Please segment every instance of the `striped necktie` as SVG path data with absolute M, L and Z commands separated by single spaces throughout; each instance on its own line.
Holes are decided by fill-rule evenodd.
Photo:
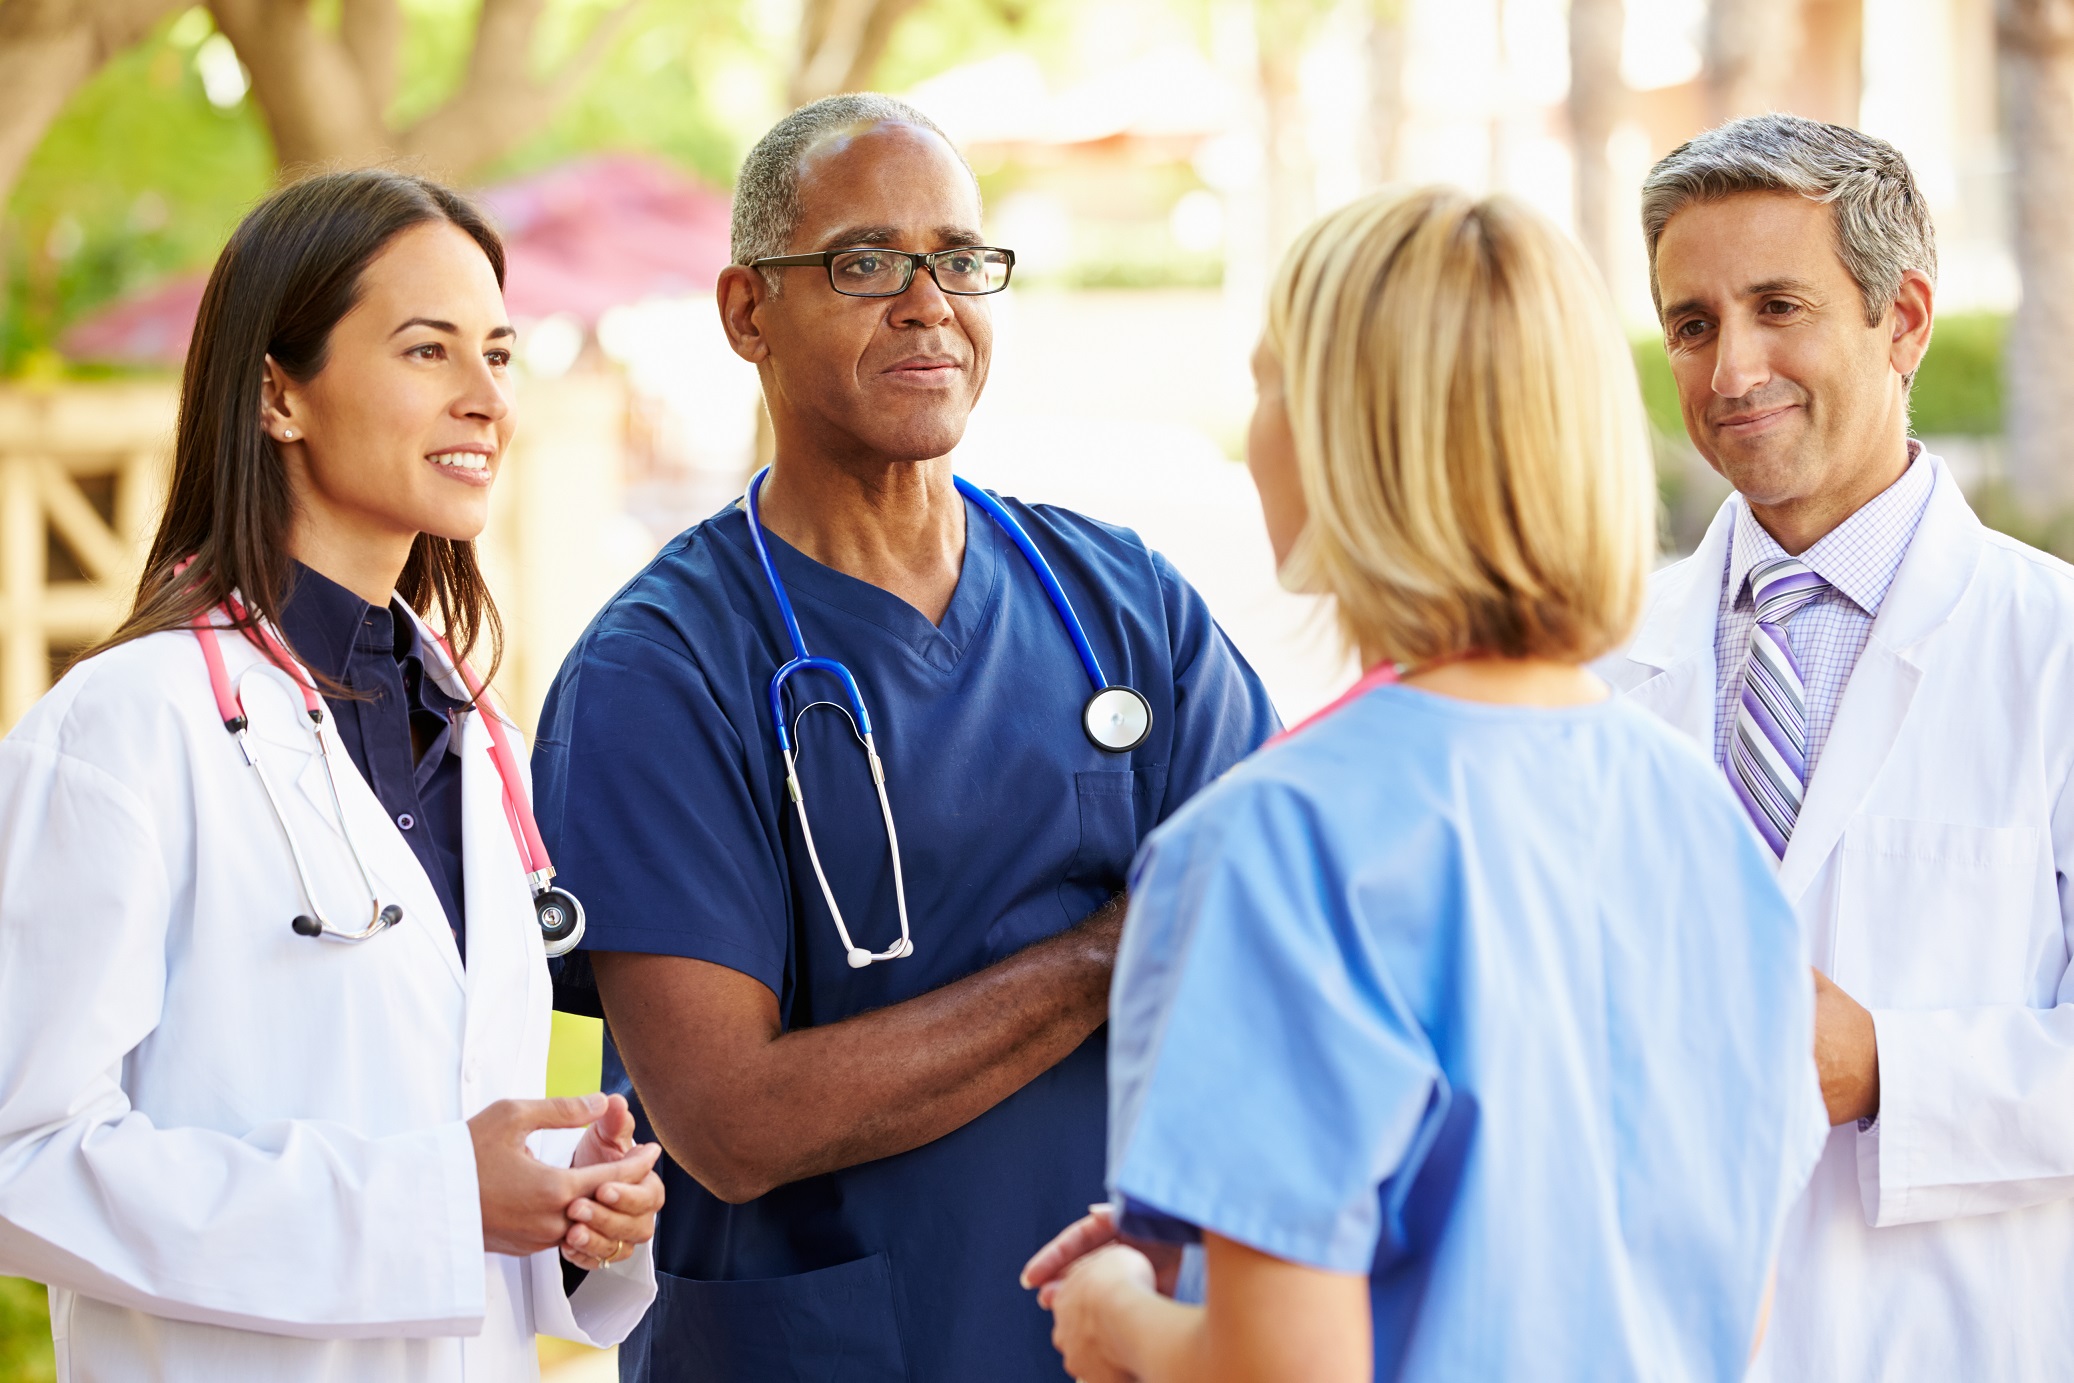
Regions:
M 1830 584 L 1795 558 L 1784 557 L 1756 567 L 1749 576 L 1756 619 L 1751 631 L 1728 758 L 1729 777 L 1738 797 L 1775 855 L 1783 857 L 1802 803 L 1807 777 L 1807 721 L 1805 684 L 1787 637 L 1786 623 L 1792 614 L 1830 588 Z

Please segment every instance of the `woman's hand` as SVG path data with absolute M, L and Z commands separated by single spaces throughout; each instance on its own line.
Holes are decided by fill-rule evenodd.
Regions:
M 609 1182 L 569 1206 L 570 1227 L 562 1242 L 563 1257 L 589 1272 L 622 1259 L 653 1236 L 656 1214 L 664 1199 L 662 1182 L 651 1166 L 639 1183 Z M 634 1152 L 634 1119 L 623 1096 L 609 1095 L 607 1111 L 590 1126 L 571 1158 L 572 1170 L 621 1161 Z M 660 1149 L 650 1143 L 642 1151 Z
M 616 1159 L 579 1168 L 553 1168 L 537 1160 L 526 1143 L 528 1136 L 537 1129 L 583 1127 L 611 1111 L 608 1098 L 594 1096 L 495 1101 L 467 1122 L 475 1152 L 485 1251 L 522 1256 L 557 1246 L 573 1231 L 569 1213 L 574 1204 L 613 1182 L 636 1188 L 650 1178 L 659 1147 L 652 1144 Z
M 1154 1269 L 1157 1289 L 1164 1296 L 1173 1296 L 1184 1256 L 1180 1245 L 1145 1242 L 1126 1238 L 1119 1233 L 1115 1208 L 1107 1203 L 1092 1205 L 1088 1215 L 1064 1229 L 1027 1261 L 1018 1281 L 1026 1288 L 1039 1290 L 1039 1305 L 1049 1307 L 1048 1288 L 1078 1260 L 1110 1243 L 1122 1242 L 1136 1249 L 1150 1261 Z
M 1153 1264 L 1138 1250 L 1114 1242 L 1076 1260 L 1059 1280 L 1047 1284 L 1039 1299 L 1054 1313 L 1053 1342 L 1061 1355 L 1066 1373 L 1081 1383 L 1133 1383 L 1134 1376 L 1116 1361 L 1115 1342 L 1108 1338 L 1114 1313 L 1134 1296 L 1153 1297 L 1157 1291 Z

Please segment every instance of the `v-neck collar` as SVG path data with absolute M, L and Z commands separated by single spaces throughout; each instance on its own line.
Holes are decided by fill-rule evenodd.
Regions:
M 816 561 L 765 528 L 764 536 L 774 563 L 796 610 L 819 606 L 840 622 L 864 621 L 884 631 L 932 668 L 947 672 L 954 668 L 987 622 L 998 596 L 1005 538 L 984 511 L 965 500 L 965 546 L 958 582 L 941 625 L 933 625 L 919 610 L 891 592 Z M 745 508 L 736 508 L 742 522 L 738 533 L 729 534 L 746 551 L 757 586 L 760 607 L 765 607 L 774 626 L 778 617 L 756 562 Z M 803 632 L 809 653 L 843 654 L 817 644 L 811 621 L 803 620 Z

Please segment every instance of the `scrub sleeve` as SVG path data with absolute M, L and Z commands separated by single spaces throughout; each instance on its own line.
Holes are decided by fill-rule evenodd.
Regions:
M 1401 1206 L 1448 1101 L 1446 1087 L 1429 1043 L 1332 894 L 1333 879 L 1300 876 L 1284 864 L 1313 854 L 1303 804 L 1277 784 L 1257 781 L 1221 797 L 1218 813 L 1193 815 L 1155 838 L 1134 870 L 1128 937 L 1130 985 L 1119 980 L 1112 1043 L 1114 1189 L 1126 1205 L 1126 1228 L 1166 1239 L 1193 1237 L 1181 1229 L 1208 1230 L 1286 1260 L 1336 1272 L 1366 1274 L 1383 1250 L 1402 1245 Z M 1233 1080 L 1244 1083 L 1245 1118 L 1231 1118 Z

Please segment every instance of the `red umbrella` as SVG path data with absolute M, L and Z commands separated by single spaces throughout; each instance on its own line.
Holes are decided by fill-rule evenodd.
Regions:
M 609 155 L 575 161 L 487 189 L 479 195 L 505 235 L 507 254 L 506 303 L 514 318 L 532 319 L 568 312 L 592 326 L 607 309 L 653 297 L 677 297 L 710 292 L 720 269 L 729 262 L 729 201 L 659 162 L 634 155 Z M 74 359 L 145 365 L 178 365 L 185 354 L 207 275 L 174 278 L 95 313 L 72 327 L 60 341 L 63 352 Z

